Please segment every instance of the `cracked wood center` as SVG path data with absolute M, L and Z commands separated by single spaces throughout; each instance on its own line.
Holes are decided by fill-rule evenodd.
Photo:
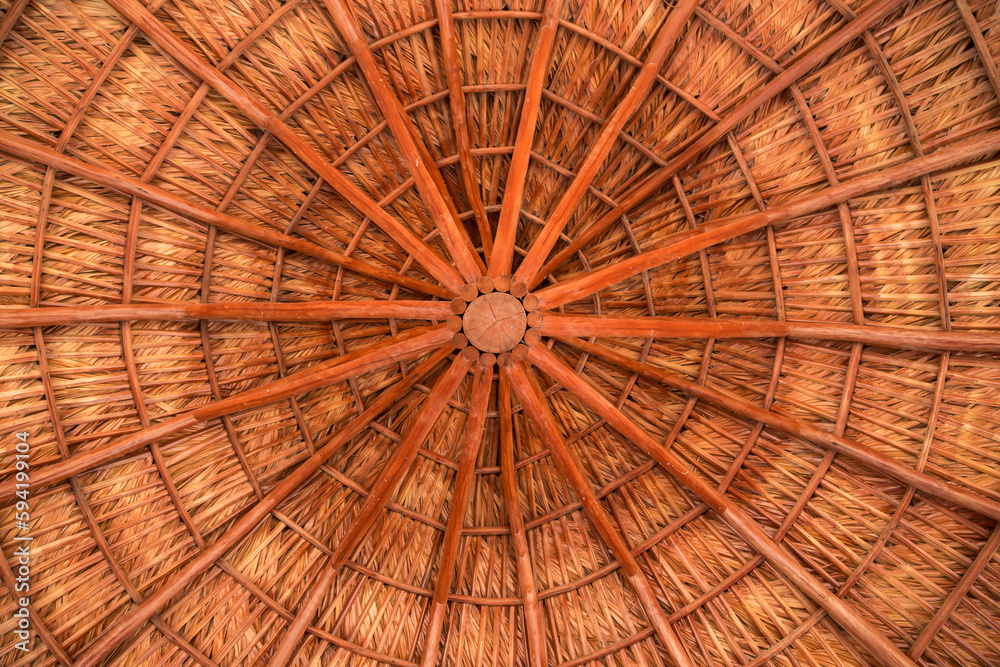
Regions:
M 494 292 L 479 297 L 470 303 L 463 317 L 464 332 L 470 343 L 483 352 L 499 353 L 509 351 L 522 340 L 527 327 L 526 313 L 520 301 L 508 293 Z

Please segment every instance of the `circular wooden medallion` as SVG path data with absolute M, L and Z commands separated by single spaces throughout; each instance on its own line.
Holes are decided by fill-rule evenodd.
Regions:
M 521 341 L 526 329 L 526 313 L 519 300 L 507 293 L 492 292 L 476 299 L 469 304 L 463 316 L 463 330 L 471 344 L 483 352 L 497 353 L 509 351 Z

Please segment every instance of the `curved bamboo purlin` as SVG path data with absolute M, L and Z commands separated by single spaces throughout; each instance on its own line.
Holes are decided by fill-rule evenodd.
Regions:
M 0 567 L 0 665 L 690 666 L 1000 665 L 1000 4 L 967 0 L 768 0 L 503 0 L 0 0 Z M 17 648 L 17 538 L 31 532 L 29 650 Z M 31 524 L 16 526 L 15 433 L 29 433 Z

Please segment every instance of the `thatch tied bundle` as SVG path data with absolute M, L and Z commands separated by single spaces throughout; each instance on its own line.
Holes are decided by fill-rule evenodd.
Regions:
M 0 0 L 0 665 L 688 666 L 1000 665 L 1000 4 L 975 0 L 365 0 Z

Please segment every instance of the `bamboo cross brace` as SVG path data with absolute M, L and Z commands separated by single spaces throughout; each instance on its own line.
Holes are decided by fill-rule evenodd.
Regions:
M 375 419 L 389 409 L 419 380 L 445 359 L 449 350 L 443 349 L 433 354 L 402 381 L 393 385 L 369 406 L 365 412 L 350 420 L 330 441 L 300 465 L 247 511 L 220 537 L 139 605 L 118 621 L 81 654 L 75 663 L 76 667 L 91 667 L 101 663 L 116 647 L 142 624 L 164 607 L 175 596 L 222 557 L 230 549 L 251 532 L 265 517 L 315 473 L 333 454 L 365 429 Z
M 197 54 L 136 0 L 110 0 L 110 4 L 125 17 L 139 26 L 147 36 L 192 73 L 209 85 L 232 103 L 262 129 L 270 133 L 324 180 L 349 204 L 364 214 L 405 249 L 436 279 L 455 293 L 465 282 L 452 266 L 405 225 L 387 213 L 358 186 L 345 176 L 274 113 L 248 92 Z
M 265 322 L 307 322 L 386 319 L 390 318 L 444 321 L 451 314 L 448 302 L 442 301 L 357 300 L 353 301 L 287 303 L 261 302 L 190 302 L 135 304 L 112 304 L 96 306 L 55 306 L 31 308 L 0 307 L 0 329 L 72 325 L 90 323 L 125 322 L 143 320 L 170 321 L 195 321 L 199 320 Z
M 593 410 L 628 441 L 650 456 L 678 481 L 708 505 L 780 573 L 824 609 L 862 645 L 869 649 L 883 665 L 897 667 L 914 667 L 914 663 L 854 609 L 830 591 L 806 570 L 804 566 L 773 541 L 769 535 L 738 505 L 692 471 L 672 452 L 664 448 L 644 430 L 617 408 L 590 382 L 581 377 L 542 345 L 536 344 L 529 347 L 529 360 Z
M 543 15 L 533 47 L 512 157 L 505 184 L 503 199 L 487 275 L 494 278 L 509 274 L 512 266 L 517 227 L 521 209 L 524 190 L 542 97 L 542 91 L 552 58 L 563 0 L 546 0 Z
M 439 377 L 432 390 L 421 406 L 421 411 L 392 456 L 378 476 L 378 480 L 334 550 L 325 562 L 322 576 L 313 586 L 282 641 L 271 657 L 271 664 L 282 665 L 288 664 L 297 645 L 338 573 L 350 555 L 371 528 L 415 459 L 418 451 L 426 439 L 435 423 L 472 364 L 466 355 L 458 354 L 448 370 Z
M 835 435 L 815 424 L 759 407 L 747 401 L 712 388 L 693 383 L 669 371 L 633 360 L 606 347 L 579 339 L 559 338 L 567 344 L 616 364 L 625 369 L 705 401 L 742 417 L 759 422 L 778 430 L 849 457 L 920 491 L 974 511 L 995 520 L 1000 520 L 1000 503 L 956 484 L 938 479 L 917 471 L 882 453 L 856 441 Z M 540 352 L 535 352 L 531 358 L 540 358 Z
M 573 276 L 555 285 L 536 292 L 541 309 L 550 309 L 583 298 L 621 281 L 706 248 L 766 226 L 813 214 L 854 198 L 896 186 L 909 180 L 952 167 L 1000 151 L 1000 130 L 958 142 L 929 154 L 825 188 L 814 193 L 763 211 L 724 218 L 696 229 L 677 233 L 666 238 L 662 247 L 633 256 L 604 268 Z
M 344 0 L 324 0 L 329 14 L 352 54 L 382 113 L 428 210 L 438 227 L 442 239 L 459 271 L 468 283 L 474 281 L 482 275 L 484 269 L 459 221 L 459 216 L 454 204 L 424 142 L 417 137 L 398 97 L 388 85 L 360 26 Z
M 492 367 L 485 369 L 477 363 L 462 446 L 450 504 L 448 521 L 441 549 L 438 579 L 431 604 L 428 611 L 428 621 L 423 652 L 420 663 L 421 667 L 431 667 L 438 664 L 438 648 L 449 595 L 451 591 L 462 532 L 474 475 L 476 460 L 486 433 L 485 424 L 493 377 Z
M 535 424 L 547 445 L 557 467 L 580 501 L 587 516 L 622 567 L 622 571 L 627 578 L 657 635 L 678 667 L 694 667 L 682 643 L 671 626 L 646 577 L 634 557 L 626 540 L 614 526 L 561 436 L 541 391 L 534 379 L 528 375 L 520 362 L 503 369 L 528 416 Z
M 587 191 L 618 138 L 619 134 L 640 104 L 646 100 L 647 96 L 681 32 L 698 5 L 700 0 L 678 0 L 652 41 L 646 61 L 632 80 L 628 93 L 611 113 L 591 147 L 573 179 L 542 229 L 534 239 L 527 255 L 517 269 L 516 276 L 524 282 L 529 282 L 536 274 L 555 245 L 577 206 Z
M 192 202 L 185 198 L 127 175 L 96 164 L 86 163 L 0 129 L 0 150 L 17 158 L 29 160 L 79 177 L 141 199 L 183 216 L 208 224 L 261 243 L 294 251 L 313 257 L 378 280 L 428 294 L 445 297 L 451 296 L 449 291 L 438 286 L 360 261 L 314 243 L 255 224 Z
M 207 403 L 153 425 L 117 439 L 105 445 L 75 455 L 59 462 L 40 467 L 32 472 L 31 482 L 34 489 L 39 490 L 64 481 L 97 466 L 104 465 L 122 458 L 151 443 L 198 424 L 227 415 L 273 403 L 407 359 L 436 348 L 449 345 L 453 334 L 442 325 L 428 328 L 413 329 L 386 340 L 333 359 L 319 363 L 304 370 L 233 395 L 227 398 Z M 0 503 L 12 499 L 15 488 L 14 479 L 0 483 Z
M 770 100 L 776 97 L 796 81 L 819 65 L 841 48 L 859 36 L 894 10 L 907 4 L 901 0 L 882 0 L 872 6 L 854 20 L 848 23 L 785 69 L 735 111 L 729 114 L 707 132 L 699 136 L 689 147 L 637 187 L 618 197 L 618 205 L 585 229 L 579 232 L 569 246 L 556 254 L 537 272 L 531 281 L 531 287 L 536 286 L 550 273 L 625 214 L 648 199 L 705 150 L 723 138 L 741 122 Z
M 655 338 L 659 339 L 768 338 L 786 337 L 854 342 L 897 349 L 978 352 L 1000 352 L 1000 332 L 973 332 L 939 331 L 913 327 L 898 327 L 818 321 L 786 321 L 735 319 L 664 317 L 623 317 L 604 315 L 572 315 L 546 311 L 538 330 L 543 336 L 588 338 L 597 337 Z

